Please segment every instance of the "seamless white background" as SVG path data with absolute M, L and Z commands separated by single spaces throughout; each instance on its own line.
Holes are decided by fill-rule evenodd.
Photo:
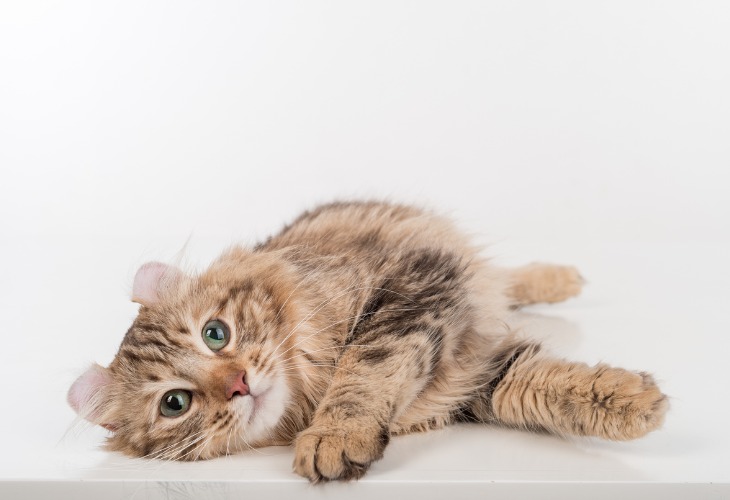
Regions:
M 461 429 L 398 441 L 369 477 L 396 481 L 423 477 L 471 481 L 596 480 L 728 483 L 730 437 L 725 426 L 728 341 L 730 205 L 730 4 L 723 1 L 634 1 L 610 2 L 561 1 L 463 2 L 187 2 L 7 1 L 0 3 L 0 315 L 4 331 L 0 362 L 4 406 L 0 419 L 3 439 L 22 450 L 12 462 L 0 457 L 2 479 L 80 478 L 88 470 L 98 474 L 109 454 L 94 451 L 104 433 L 94 430 L 61 439 L 73 418 L 64 401 L 66 387 L 91 360 L 108 363 L 136 311 L 127 296 L 136 266 L 149 259 L 172 260 L 187 241 L 184 263 L 195 269 L 231 244 L 259 240 L 314 203 L 339 199 L 376 197 L 422 204 L 450 214 L 504 265 L 544 259 L 577 264 L 591 283 L 580 299 L 518 317 L 565 356 L 655 371 L 674 400 L 666 429 L 641 442 L 624 445 L 562 441 L 495 430 Z M 275 458 L 237 457 L 237 471 L 270 465 L 273 480 L 288 480 L 289 450 L 275 450 Z M 465 445 L 500 442 L 505 449 L 487 458 L 452 446 L 461 438 Z M 545 456 L 532 467 L 524 456 Z M 474 470 L 457 462 L 465 454 Z M 441 463 L 441 477 L 428 468 Z

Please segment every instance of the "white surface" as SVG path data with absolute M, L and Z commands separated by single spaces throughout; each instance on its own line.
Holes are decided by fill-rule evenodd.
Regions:
M 557 498 L 730 497 L 730 438 L 725 421 L 727 417 L 730 203 L 727 196 L 730 128 L 730 5 L 726 2 L 394 2 L 324 3 L 56 2 L 0 2 L 0 316 L 5 334 L 0 356 L 1 411 L 0 497 L 36 496 L 134 498 L 297 494 L 301 498 L 392 496 L 428 498 L 553 496 Z M 673 404 L 664 429 L 634 443 L 567 440 L 471 425 L 393 440 L 384 457 L 360 483 L 313 488 L 290 473 L 291 450 L 282 447 L 196 464 L 141 463 L 99 450 L 104 430 L 74 428 L 64 395 L 72 380 L 92 361 L 109 363 L 136 310 L 127 298 L 135 268 L 148 259 L 170 260 L 190 236 L 186 260 L 201 267 L 230 243 L 260 239 L 313 203 L 352 196 L 374 196 L 425 203 L 451 214 L 483 242 L 496 242 L 487 252 L 506 265 L 538 259 L 576 264 L 590 282 L 582 296 L 565 304 L 527 310 L 516 319 L 566 357 L 653 371 Z

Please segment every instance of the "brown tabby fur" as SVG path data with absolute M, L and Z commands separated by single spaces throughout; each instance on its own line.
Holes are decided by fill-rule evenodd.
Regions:
M 142 305 L 113 362 L 104 372 L 110 381 L 87 399 L 83 415 L 114 430 L 107 446 L 133 456 L 184 460 L 205 459 L 258 446 L 295 443 L 294 471 L 312 481 L 359 478 L 381 456 L 392 435 L 438 428 L 457 421 L 478 421 L 556 433 L 624 440 L 639 437 L 661 426 L 668 402 L 649 375 L 601 365 L 592 367 L 549 357 L 536 342 L 517 339 L 504 324 L 511 308 L 533 303 L 561 301 L 580 293 L 582 281 L 575 268 L 538 264 L 508 271 L 491 266 L 449 221 L 412 207 L 380 203 L 334 203 L 305 213 L 274 237 L 252 249 L 233 248 L 198 276 L 172 275 L 162 281 L 157 302 Z M 258 433 L 248 433 L 246 423 L 236 418 L 221 388 L 234 370 L 247 370 L 282 381 L 288 389 L 280 418 Z M 201 340 L 202 325 L 214 317 L 229 324 L 232 342 L 218 354 L 210 351 Z M 190 411 L 172 419 L 160 415 L 160 398 L 168 389 L 183 388 L 193 393 Z

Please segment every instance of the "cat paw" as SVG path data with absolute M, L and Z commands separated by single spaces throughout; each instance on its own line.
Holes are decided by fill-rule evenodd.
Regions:
M 294 471 L 313 482 L 358 479 L 364 475 L 372 462 L 382 457 L 383 451 L 389 440 L 389 431 L 372 422 L 363 422 L 357 419 L 333 425 L 315 425 L 304 431 L 296 438 L 295 449 Z
M 543 265 L 536 273 L 536 277 L 539 281 L 539 285 L 535 287 L 542 301 L 549 303 L 561 302 L 575 296 L 579 295 L 585 282 L 577 269 L 573 266 Z
M 552 303 L 561 302 L 580 294 L 585 281 L 576 268 L 572 266 L 566 266 L 538 263 L 534 263 L 523 267 L 515 272 L 515 283 L 511 292 L 521 304 L 544 303 Z
M 629 440 L 641 437 L 659 428 L 662 424 L 669 405 L 667 396 L 662 393 L 651 375 L 644 372 L 633 372 L 616 368 L 612 368 L 607 370 L 597 379 L 593 387 L 593 405 L 602 415 L 602 437 L 615 440 Z

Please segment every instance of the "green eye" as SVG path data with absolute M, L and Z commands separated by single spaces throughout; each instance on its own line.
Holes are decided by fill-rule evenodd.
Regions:
M 204 341 L 209 348 L 214 351 L 218 351 L 228 344 L 230 337 L 230 333 L 227 326 L 219 320 L 210 320 L 204 327 L 202 331 L 202 336 Z
M 192 395 L 189 391 L 177 389 L 166 392 L 163 397 L 160 406 L 161 414 L 167 417 L 177 417 L 185 413 L 189 408 Z

